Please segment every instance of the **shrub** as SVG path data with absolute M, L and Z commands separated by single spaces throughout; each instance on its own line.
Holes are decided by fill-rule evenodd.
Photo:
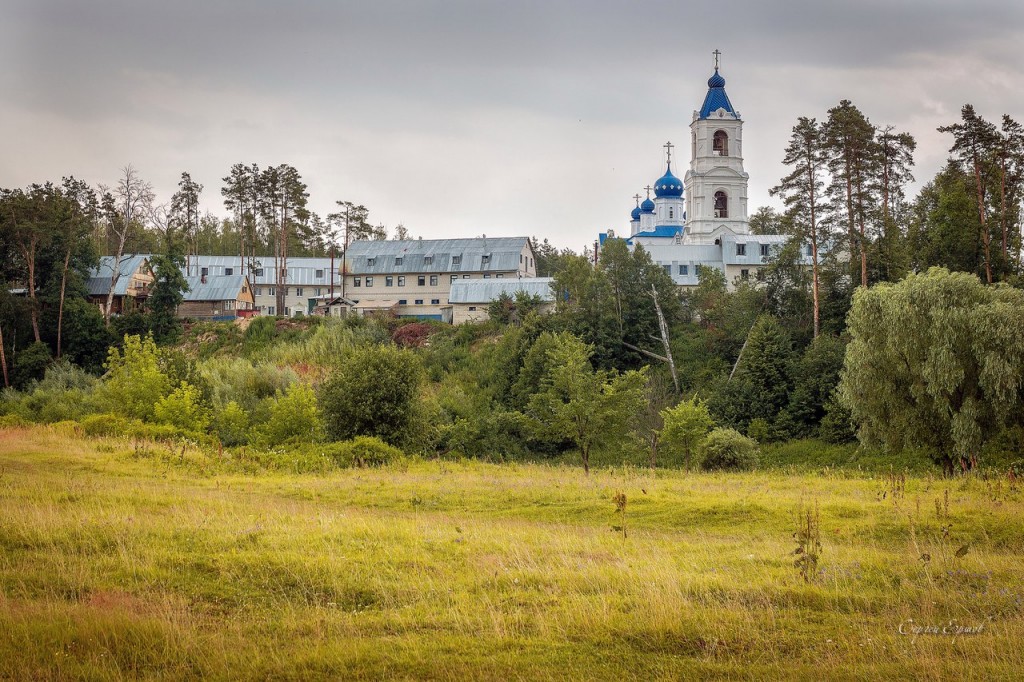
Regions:
M 397 460 L 403 456 L 402 451 L 390 445 L 375 437 L 359 436 L 352 440 L 325 444 L 318 448 L 339 467 L 348 467 L 355 466 L 362 467 L 387 465 Z
M 154 407 L 159 400 L 171 392 L 171 384 L 169 379 L 161 370 L 157 349 L 152 337 L 125 336 L 123 353 L 115 347 L 110 349 L 106 365 L 107 371 L 103 387 L 103 393 L 107 400 L 109 409 L 130 417 L 144 420 L 152 417 Z
M 371 346 L 358 349 L 351 353 L 321 388 L 320 401 L 329 437 L 333 440 L 346 440 L 362 435 L 375 436 L 392 445 L 400 446 L 411 441 L 413 437 L 412 428 L 416 417 L 418 391 L 422 380 L 422 368 L 418 359 L 411 351 L 398 349 L 391 346 Z
M 323 439 L 323 425 L 321 421 L 315 393 L 306 383 L 295 382 L 283 393 L 279 393 L 273 398 L 267 400 L 267 420 L 255 431 L 256 442 L 263 447 L 274 446 L 284 443 L 316 442 Z
M 701 447 L 701 468 L 705 470 L 745 470 L 754 468 L 758 462 L 758 447 L 755 441 L 730 428 L 716 428 L 709 433 Z
M 660 411 L 664 424 L 660 434 L 661 447 L 671 461 L 684 460 L 688 469 L 690 465 L 692 453 L 697 449 L 714 425 L 712 418 L 705 403 L 695 397 L 688 401 L 683 401 L 673 407 Z
M 245 411 L 234 401 L 230 401 L 220 413 L 216 416 L 214 429 L 222 444 L 228 446 L 245 444 L 248 439 L 249 418 Z
M 0 428 L 18 428 L 27 427 L 32 424 L 16 414 L 7 414 L 0 417 Z
M 80 422 L 84 435 L 92 437 L 128 436 L 132 427 L 132 421 L 121 415 L 105 413 L 87 416 Z
M 255 365 L 243 358 L 217 358 L 200 363 L 200 372 L 209 387 L 211 404 L 217 409 L 223 409 L 232 401 L 236 402 L 244 411 L 252 413 L 262 401 L 284 391 L 299 378 L 291 369 L 277 367 L 273 365 Z
M 42 379 L 48 366 L 52 359 L 49 347 L 45 343 L 35 342 L 14 355 L 10 375 L 11 386 L 21 389 L 26 387 L 32 382 Z
M 747 429 L 747 435 L 756 441 L 761 442 L 767 442 L 770 438 L 771 430 L 771 426 L 768 421 L 762 418 L 756 418 L 751 421 Z
M 24 394 L 11 390 L 4 393 L 0 412 L 13 412 L 30 421 L 48 423 L 70 420 L 76 420 L 95 411 L 95 402 L 94 389 L 96 385 L 96 379 L 79 368 L 65 361 L 61 361 L 50 366 L 42 380 L 31 384 Z
M 199 389 L 183 380 L 174 391 L 159 400 L 154 407 L 154 417 L 158 423 L 171 425 L 183 431 L 206 432 L 211 422 L 210 411 L 203 403 Z

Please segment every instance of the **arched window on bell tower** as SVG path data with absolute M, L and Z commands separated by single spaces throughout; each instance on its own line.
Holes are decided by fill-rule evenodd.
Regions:
M 714 193 L 714 216 L 717 218 L 728 218 L 728 195 L 723 191 L 720 190 Z
M 728 136 L 726 132 L 718 129 L 713 136 L 713 151 L 715 156 L 729 156 L 728 145 Z

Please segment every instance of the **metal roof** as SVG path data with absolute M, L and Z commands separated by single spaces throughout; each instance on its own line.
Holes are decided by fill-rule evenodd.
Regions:
M 530 295 L 538 296 L 543 301 L 553 301 L 554 297 L 551 287 L 554 279 L 549 277 L 538 278 L 461 280 L 452 282 L 449 297 L 449 303 L 489 303 L 497 299 L 504 293 L 514 297 L 518 291 L 522 291 Z
M 349 245 L 346 267 L 350 274 L 361 274 L 459 272 L 515 271 L 526 268 L 519 258 L 524 248 L 529 248 L 529 239 L 525 237 L 511 237 L 433 240 L 375 241 L 358 241 Z
M 287 284 L 302 286 L 330 286 L 331 259 L 318 257 L 288 257 Z M 201 255 L 192 257 L 190 270 L 194 275 L 198 268 L 207 267 L 209 276 L 226 276 L 226 269 L 232 269 L 231 277 L 238 275 L 241 270 L 240 256 L 211 256 Z M 254 286 L 276 284 L 274 256 L 257 256 L 255 260 L 258 269 L 250 269 L 247 262 L 245 271 Z M 342 261 L 340 254 L 334 258 L 335 284 L 339 285 L 341 281 L 340 272 Z M 320 278 L 316 276 L 318 270 L 323 274 Z
M 201 276 L 185 277 L 189 287 L 188 291 L 183 292 L 184 301 L 214 301 L 237 300 L 241 292 L 242 286 L 246 285 L 247 277 L 240 275 L 233 275 L 229 276 L 207 276 L 204 283 Z
M 721 77 L 716 67 L 715 73 L 708 82 L 709 89 L 699 114 L 699 119 L 707 119 L 720 109 L 723 109 L 730 118 L 739 119 L 739 114 L 733 108 L 728 96 L 725 91 L 725 79 Z
M 116 260 L 114 256 L 102 256 L 98 266 L 90 270 L 86 284 L 88 295 L 93 296 L 108 295 L 110 285 L 115 269 L 114 265 Z M 143 264 L 148 262 L 146 255 L 138 255 L 122 256 L 118 264 L 119 278 L 114 289 L 114 295 L 123 296 L 127 294 L 128 286 L 131 280 L 131 275 L 137 271 Z

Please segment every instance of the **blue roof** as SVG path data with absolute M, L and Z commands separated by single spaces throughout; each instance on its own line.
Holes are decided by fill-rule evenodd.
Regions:
M 631 220 L 636 221 L 640 219 L 641 210 L 638 205 L 632 210 L 631 215 Z
M 684 228 L 680 226 L 658 226 L 654 228 L 655 229 L 637 233 L 625 239 L 628 244 L 634 244 L 633 240 L 640 237 L 647 238 L 660 238 L 673 239 L 678 235 L 683 235 Z
M 724 88 L 725 84 L 725 80 L 718 72 L 717 67 L 714 74 L 708 81 L 708 85 L 709 89 L 699 115 L 699 119 L 706 119 L 710 117 L 713 112 L 723 109 L 734 118 L 738 119 L 739 115 L 734 110 Z
M 653 230 L 646 231 L 635 234 L 633 237 L 673 237 L 679 234 L 682 234 L 684 228 L 680 226 L 663 226 L 656 226 Z
M 681 197 L 683 193 L 683 184 L 681 180 L 672 174 L 669 162 L 665 175 L 658 179 L 655 184 L 655 193 L 657 197 Z
M 655 204 L 650 198 L 646 198 L 640 207 L 642 213 L 653 213 L 655 210 Z

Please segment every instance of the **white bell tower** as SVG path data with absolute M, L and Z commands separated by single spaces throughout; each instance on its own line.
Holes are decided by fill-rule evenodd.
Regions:
M 694 112 L 691 124 L 691 164 L 684 178 L 686 202 L 686 243 L 712 244 L 724 234 L 749 234 L 747 195 L 748 175 L 743 168 L 742 145 L 742 120 L 739 112 L 734 109 L 725 91 L 725 80 L 719 73 L 719 51 L 715 50 L 715 72 L 708 82 L 708 91 L 701 109 Z

